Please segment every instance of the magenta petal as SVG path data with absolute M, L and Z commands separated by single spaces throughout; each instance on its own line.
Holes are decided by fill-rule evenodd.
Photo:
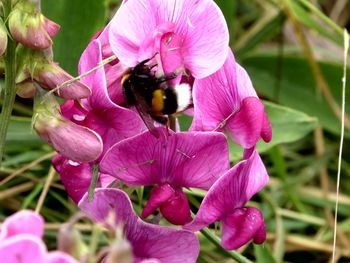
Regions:
M 265 225 L 262 214 L 257 208 L 251 207 L 247 208 L 241 208 L 237 209 L 230 215 L 222 219 L 222 240 L 221 238 L 222 247 L 229 250 L 237 249 L 247 243 L 251 240 L 255 240 L 261 243 L 265 241 L 266 237 L 266 232 L 264 236 Z M 255 235 L 257 238 L 255 239 Z
M 210 189 L 204 198 L 200 207 L 193 221 L 189 225 L 185 226 L 185 229 L 196 231 L 210 224 L 220 220 L 233 213 L 238 208 L 242 207 L 252 196 L 263 188 L 268 183 L 268 175 L 261 159 L 258 153 L 255 150 L 248 159 L 242 161 L 237 164 L 216 181 L 214 185 Z
M 87 194 L 84 196 L 79 205 L 83 212 L 96 221 L 104 223 L 108 228 L 115 227 L 121 223 L 124 227 L 125 236 L 131 244 L 133 248 L 134 257 L 136 258 L 135 262 L 141 262 L 146 259 L 150 260 L 158 259 L 161 262 L 175 263 L 182 262 L 194 263 L 198 257 L 199 251 L 199 244 L 198 240 L 194 234 L 190 232 L 146 223 L 139 219 L 133 211 L 131 202 L 127 195 L 120 190 L 111 188 L 107 189 L 96 189 L 93 200 L 89 202 Z M 115 222 L 110 222 L 112 218 Z
M 147 218 L 150 215 L 164 203 L 169 199 L 175 194 L 175 190 L 168 184 L 164 184 L 164 185 L 154 187 L 151 192 L 150 197 L 145 206 L 143 210 L 141 215 L 143 218 Z
M 40 238 L 27 234 L 22 234 L 0 241 L 0 262 L 9 263 L 28 262 L 45 263 L 46 248 L 44 244 Z
M 87 191 L 88 191 L 90 184 L 92 176 L 92 168 L 90 164 L 86 163 L 77 163 L 67 159 L 62 156 L 58 155 L 54 157 L 53 162 L 54 167 L 59 174 L 62 182 L 69 195 L 75 203 L 78 203 Z
M 264 121 L 264 106 L 258 98 L 254 97 L 248 97 L 243 99 L 240 110 L 236 113 L 229 119 L 225 128 L 235 142 L 245 148 L 250 148 L 254 146 L 260 138 L 262 130 L 262 126 Z
M 175 189 L 175 191 L 174 195 L 160 206 L 160 210 L 163 216 L 171 223 L 175 225 L 183 225 L 190 222 L 191 220 L 191 215 L 189 202 L 186 196 L 183 191 L 179 189 Z
M 72 257 L 62 252 L 58 251 L 53 251 L 55 252 L 51 252 L 46 256 L 46 260 L 45 263 L 78 263 L 78 261 Z
M 264 113 L 263 120 L 263 124 L 261 132 L 261 136 L 264 141 L 267 142 L 271 141 L 272 137 L 272 128 L 266 113 Z
M 171 185 L 186 187 L 195 187 L 204 189 L 208 189 L 229 167 L 228 152 L 227 142 L 225 136 L 220 133 L 187 132 L 179 133 L 174 133 L 163 128 L 158 128 L 159 133 L 161 134 L 160 138 L 156 138 L 148 131 L 114 145 L 106 154 L 101 163 L 100 167 L 101 171 L 109 174 L 123 181 L 129 185 L 148 185 L 169 183 Z
M 79 208 L 91 218 L 98 222 L 103 222 L 110 221 L 109 218 L 111 215 L 114 216 L 114 222 L 115 226 L 120 223 L 127 224 L 134 224 L 137 219 L 137 217 L 133 211 L 131 202 L 127 195 L 122 191 L 117 189 L 109 188 L 99 188 L 95 190 L 94 199 L 90 201 L 88 200 L 88 196 L 86 193 L 79 203 Z
M 199 253 L 199 244 L 198 240 L 194 234 L 188 231 L 178 230 L 172 228 L 149 224 L 139 220 L 133 231 L 129 233 L 128 238 L 133 246 L 133 252 L 137 259 L 136 262 L 138 262 L 142 259 L 157 259 L 161 262 L 174 263 L 184 262 L 185 263 L 195 263 Z M 148 262 L 158 262 L 156 261 L 145 261 Z
M 29 234 L 40 238 L 43 236 L 44 224 L 43 218 L 38 214 L 32 211 L 27 210 L 23 210 L 7 218 L 1 226 L 0 239 L 1 240 L 15 236 L 21 234 Z
M 103 109 L 108 108 L 115 106 L 108 96 L 107 87 L 104 68 L 100 67 L 91 73 L 81 79 L 81 80 L 92 88 L 92 94 L 89 98 L 90 105 L 95 108 L 99 108 Z M 93 40 L 88 46 L 82 55 L 79 62 L 79 74 L 83 74 L 96 67 L 101 60 L 102 62 L 102 56 L 101 43 L 97 40 Z

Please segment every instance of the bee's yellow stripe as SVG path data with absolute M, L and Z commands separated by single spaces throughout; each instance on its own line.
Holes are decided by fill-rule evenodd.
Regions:
M 130 74 L 126 74 L 122 77 L 121 82 L 122 86 L 126 80 L 132 75 Z
M 158 89 L 153 92 L 152 101 L 152 112 L 156 114 L 160 114 L 161 115 L 164 108 L 164 93 L 162 89 Z

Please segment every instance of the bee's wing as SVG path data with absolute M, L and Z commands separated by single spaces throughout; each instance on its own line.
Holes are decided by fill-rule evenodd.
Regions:
M 153 135 L 157 138 L 159 138 L 160 135 L 158 131 L 154 125 L 154 121 L 151 116 L 148 112 L 149 111 L 149 107 L 147 103 L 143 97 L 133 88 L 132 87 L 133 93 L 136 99 L 136 103 L 135 106 L 141 118 L 142 119 L 146 126 L 152 134 Z

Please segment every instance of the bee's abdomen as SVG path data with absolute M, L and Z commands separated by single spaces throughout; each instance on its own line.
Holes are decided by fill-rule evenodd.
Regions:
M 163 89 L 164 95 L 164 106 L 162 112 L 163 114 L 167 114 L 167 115 L 176 113 L 178 108 L 178 101 L 177 95 L 174 89 L 172 88 L 168 88 L 164 90 Z

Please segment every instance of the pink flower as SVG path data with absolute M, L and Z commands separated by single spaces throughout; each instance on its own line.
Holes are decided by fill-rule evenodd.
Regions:
M 118 225 L 124 226 L 124 231 L 126 239 L 131 243 L 134 260 L 134 262 L 164 262 L 171 263 L 180 262 L 189 263 L 196 262 L 199 252 L 199 243 L 195 235 L 188 231 L 174 229 L 167 227 L 155 225 L 143 222 L 134 212 L 129 198 L 125 193 L 120 190 L 114 189 L 96 189 L 93 200 L 89 202 L 86 194 L 79 204 L 80 209 L 87 214 L 92 219 L 103 224 L 109 230 L 114 231 Z M 111 222 L 110 218 L 115 219 Z
M 111 22 L 109 36 L 111 46 L 113 51 L 122 63 L 129 67 L 133 67 L 140 62 L 146 59 L 152 58 L 157 53 L 159 53 L 163 70 L 166 73 L 172 72 L 179 68 L 187 68 L 193 76 L 197 78 L 203 78 L 217 71 L 223 64 L 227 55 L 229 37 L 227 28 L 224 17 L 219 8 L 213 0 L 127 0 L 119 9 Z
M 107 152 L 100 165 L 100 170 L 104 173 L 109 174 L 131 186 L 155 186 L 151 192 L 151 196 L 143 211 L 142 216 L 147 217 L 159 208 L 164 217 L 170 222 L 174 224 L 184 224 L 190 221 L 190 213 L 188 201 L 186 196 L 181 189 L 183 187 L 192 187 L 204 189 L 208 189 L 229 167 L 227 140 L 223 134 L 214 132 L 210 133 L 195 132 L 191 133 L 175 133 L 164 128 L 157 128 L 160 134 L 160 138 L 156 138 L 149 132 L 145 132 L 137 136 L 122 141 L 116 144 Z
M 29 262 L 44 263 L 78 263 L 75 259 L 65 253 L 57 251 L 49 252 L 48 253 L 45 245 L 42 240 L 44 225 L 44 221 L 40 215 L 28 210 L 23 210 L 7 218 L 1 227 L 0 238 L 0 262 L 13 263 Z
M 250 79 L 247 73 L 240 65 L 236 63 L 232 52 L 230 51 L 224 66 L 218 71 L 209 77 L 202 79 L 196 79 L 193 86 L 194 118 L 190 130 L 201 131 L 226 131 L 236 143 L 245 148 L 253 148 L 261 136 L 266 143 L 271 140 L 272 133 L 270 124 L 267 116 L 264 110 L 264 106 L 257 96 Z
M 121 107 L 113 102 L 109 97 L 105 73 L 106 67 L 101 67 L 90 74 L 82 78 L 82 82 L 91 87 L 92 91 L 92 95 L 88 98 L 80 101 L 68 100 L 61 107 L 61 111 L 63 116 L 83 129 L 88 129 L 94 131 L 102 139 L 103 145 L 103 149 L 98 160 L 92 160 L 96 162 L 86 163 L 73 162 L 69 159 L 58 156 L 54 158 L 53 162 L 55 169 L 59 172 L 62 181 L 71 198 L 76 202 L 80 200 L 89 187 L 92 176 L 92 166 L 101 160 L 104 154 L 111 146 L 120 141 L 138 134 L 144 130 L 144 125 L 138 114 L 128 109 Z M 96 67 L 98 63 L 102 60 L 102 46 L 100 40 L 97 39 L 92 41 L 84 52 L 80 60 L 79 67 L 80 73 L 84 73 Z M 99 173 L 99 177 L 98 186 L 105 187 L 115 179 L 105 174 Z
M 257 208 L 251 207 L 243 207 L 250 198 L 267 184 L 268 180 L 268 175 L 264 166 L 257 152 L 253 150 L 249 158 L 240 162 L 218 179 L 210 189 L 204 198 L 200 207 L 193 221 L 189 224 L 184 226 L 184 229 L 195 231 L 199 230 L 219 220 L 222 222 L 222 246 L 226 249 L 237 249 L 251 240 L 255 243 L 260 244 L 264 242 L 266 238 L 266 234 L 265 225 L 262 214 Z

